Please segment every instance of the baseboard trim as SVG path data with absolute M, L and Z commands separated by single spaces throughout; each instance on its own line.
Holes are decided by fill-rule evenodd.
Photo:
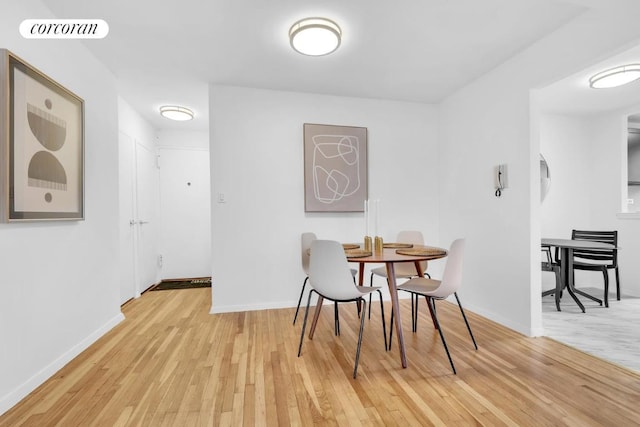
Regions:
M 276 309 L 287 308 L 291 307 L 290 302 L 271 302 L 273 303 L 259 304 L 236 305 L 220 306 L 212 306 L 210 310 L 210 314 L 232 313 L 234 312 L 257 311 L 261 310 Z
M 272 309 L 295 308 L 297 305 L 297 301 L 294 302 L 290 301 L 284 302 L 275 302 L 260 304 L 234 305 L 222 306 L 212 306 L 210 310 L 210 314 L 230 313 L 234 312 L 255 311 Z M 403 292 L 399 294 L 399 299 L 409 299 L 411 294 Z M 385 302 L 390 301 L 389 295 L 383 292 L 383 299 Z M 301 303 L 301 310 L 303 310 L 306 305 L 306 296 Z M 334 304 L 330 300 L 325 300 L 323 305 Z M 374 295 L 374 301 L 378 298 L 376 292 Z M 311 303 L 315 306 L 315 296 Z
M 534 337 L 542 335 L 544 329 L 527 327 L 521 324 L 513 322 L 513 321 L 493 312 L 476 306 L 472 304 L 463 304 L 465 311 L 470 311 L 507 328 L 529 337 Z
M 0 415 L 5 413 L 47 380 L 101 337 L 118 324 L 125 319 L 124 315 L 120 312 L 98 329 L 70 349 L 51 363 L 42 369 L 18 387 L 0 399 Z

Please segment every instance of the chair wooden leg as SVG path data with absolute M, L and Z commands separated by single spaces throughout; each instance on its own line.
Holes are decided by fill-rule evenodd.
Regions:
M 295 325 L 297 318 L 300 306 L 303 296 L 306 285 L 309 278 L 307 276 L 304 281 L 303 284 L 296 310 L 293 322 L 294 326 Z
M 619 302 L 620 298 L 620 287 L 619 272 L 618 267 L 615 268 L 616 286 L 616 293 L 617 299 Z
M 429 304 L 433 309 L 431 312 L 433 316 L 434 320 L 436 324 L 436 329 L 438 329 L 440 337 L 444 347 L 451 366 L 453 371 L 454 375 L 457 374 L 454 364 L 447 346 L 445 338 L 441 328 L 438 321 L 437 316 L 435 309 L 435 300 L 432 298 L 428 298 Z
M 312 288 L 309 293 L 308 302 L 306 307 L 305 312 L 302 330 L 300 340 L 298 353 L 298 357 L 300 357 L 301 353 L 306 326 L 308 317 L 309 308 L 311 300 L 312 295 L 314 291 Z
M 354 369 L 353 378 L 355 379 L 357 375 L 357 371 L 360 353 L 364 326 L 364 320 L 365 316 L 363 315 L 362 314 L 360 321 L 360 327 L 357 346 L 355 362 Z M 360 298 L 364 308 L 366 308 L 366 302 L 364 298 Z M 364 314 L 364 310 L 363 308 L 363 312 Z
M 468 321 L 459 299 L 457 292 L 453 292 L 456 299 L 463 318 L 467 327 L 468 331 L 473 342 L 474 346 L 477 351 L 478 347 Z
M 339 311 L 338 304 L 339 303 L 335 302 L 334 301 L 334 332 L 335 336 L 340 336 Z

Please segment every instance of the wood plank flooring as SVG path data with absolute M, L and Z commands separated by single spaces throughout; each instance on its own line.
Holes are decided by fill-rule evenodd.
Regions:
M 378 305 L 374 303 L 371 320 L 367 319 L 357 380 L 352 378 L 358 323 L 355 305 L 341 305 L 341 337 L 333 335 L 333 309 L 325 306 L 313 341 L 305 339 L 302 357 L 296 358 L 301 322 L 292 327 L 293 309 L 209 315 L 211 288 L 149 292 L 122 308 L 127 319 L 0 418 L 0 426 L 91 426 L 332 425 L 409 425 L 628 426 L 640 424 L 640 375 L 545 338 L 527 338 L 475 315 L 467 313 L 480 349 L 475 351 L 455 304 L 439 303 L 438 312 L 459 374 L 453 376 L 441 343 L 426 312 L 420 314 L 418 333 L 411 333 L 409 300 L 402 301 L 409 368 L 401 369 L 396 340 L 391 352 L 384 352 Z

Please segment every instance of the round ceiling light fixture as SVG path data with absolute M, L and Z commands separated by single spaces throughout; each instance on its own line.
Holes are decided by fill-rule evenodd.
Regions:
M 166 118 L 177 121 L 186 121 L 191 120 L 195 117 L 193 111 L 185 107 L 177 106 L 161 106 L 159 110 L 161 115 Z
M 640 78 L 640 64 L 630 64 L 628 65 L 620 66 L 609 69 L 596 74 L 589 79 L 590 87 L 598 89 L 603 88 L 612 88 L 624 85 Z
M 340 46 L 342 34 L 340 27 L 334 22 L 328 19 L 319 17 L 301 19 L 292 25 L 289 32 L 290 43 L 293 49 L 302 54 L 312 56 L 320 56 L 329 54 L 333 52 Z

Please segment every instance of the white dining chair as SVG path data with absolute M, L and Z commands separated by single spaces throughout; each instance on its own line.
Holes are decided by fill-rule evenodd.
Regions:
M 353 283 L 352 276 L 343 247 L 339 242 L 328 240 L 316 240 L 311 243 L 309 270 L 309 282 L 311 287 L 305 312 L 298 352 L 300 358 L 305 333 L 311 299 L 314 292 L 326 299 L 339 303 L 346 302 L 359 302 L 363 308 L 360 314 L 360 326 L 353 375 L 356 378 L 364 326 L 366 302 L 363 297 L 373 292 L 378 292 L 380 299 L 381 312 L 385 349 L 387 348 L 386 328 L 382 295 L 379 287 L 365 287 L 357 286 Z
M 293 324 L 295 325 L 303 296 L 309 277 L 309 261 L 310 257 L 309 250 L 313 241 L 318 239 L 314 233 L 310 232 L 306 232 L 301 234 L 301 263 L 305 276 L 294 317 Z
M 425 296 L 429 305 L 431 314 L 435 327 L 438 331 L 454 374 L 456 374 L 456 370 L 447 345 L 436 311 L 435 301 L 445 299 L 454 294 L 467 328 L 476 350 L 478 347 L 466 316 L 460 302 L 457 292 L 461 285 L 462 281 L 462 274 L 463 256 L 465 241 L 464 239 L 457 239 L 452 244 L 449 250 L 442 280 L 437 280 L 428 278 L 420 277 L 413 278 L 402 284 L 397 287 L 398 290 L 409 292 L 418 296 Z M 390 348 L 393 331 L 391 327 L 389 343 Z M 393 325 L 394 314 L 392 309 L 391 318 L 391 325 Z
M 311 232 L 306 232 L 301 234 L 301 263 L 305 276 L 294 316 L 293 323 L 295 325 L 303 296 L 309 277 L 309 264 L 311 243 L 315 240 L 318 240 L 316 234 Z M 340 336 L 339 317 L 339 311 L 337 302 L 334 306 L 334 329 L 336 336 Z M 351 275 L 355 284 L 355 276 L 357 273 L 357 269 L 350 269 Z

